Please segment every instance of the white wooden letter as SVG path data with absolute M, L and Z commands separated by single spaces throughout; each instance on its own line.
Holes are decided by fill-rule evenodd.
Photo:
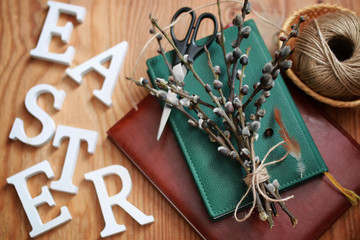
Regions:
M 97 71 L 100 74 L 104 77 L 104 81 L 101 90 L 94 90 L 93 93 L 99 100 L 109 107 L 111 106 L 112 102 L 111 97 L 123 63 L 125 58 L 128 47 L 127 41 L 124 41 L 89 60 L 74 68 L 70 68 L 66 69 L 67 75 L 71 77 L 77 83 L 81 84 L 84 75 L 93 70 Z M 110 68 L 105 68 L 102 64 L 108 61 L 111 61 L 109 67 Z
M 28 137 L 25 132 L 24 127 L 24 123 L 22 119 L 16 118 L 13 125 L 10 133 L 8 138 L 15 140 L 17 139 L 26 144 L 33 146 L 40 146 L 44 144 L 52 138 L 55 132 L 56 127 L 55 123 L 49 115 L 37 105 L 37 100 L 40 95 L 46 93 L 52 94 L 54 98 L 54 102 L 53 107 L 57 110 L 61 109 L 66 93 L 62 90 L 58 90 L 52 86 L 47 84 L 41 84 L 35 86 L 29 90 L 26 96 L 25 101 L 25 106 L 29 113 L 39 120 L 42 125 L 42 131 L 37 136 L 33 137 Z
M 49 48 L 51 40 L 53 36 L 60 36 L 62 41 L 66 44 L 69 40 L 73 29 L 73 25 L 71 22 L 67 22 L 65 26 L 57 26 L 57 22 L 61 13 L 63 13 L 76 16 L 77 21 L 81 23 L 84 21 L 86 13 L 86 8 L 58 2 L 48 1 L 49 10 L 41 33 L 39 39 L 38 43 L 36 47 L 29 52 L 32 57 L 57 63 L 66 65 L 70 65 L 72 61 L 75 51 L 74 47 L 70 46 L 66 49 L 65 53 L 53 53 L 49 52 Z
M 73 184 L 72 182 L 77 160 L 79 153 L 81 141 L 86 141 L 88 145 L 88 152 L 92 154 L 95 152 L 96 145 L 98 137 L 98 133 L 94 131 L 83 129 L 59 125 L 56 132 L 53 142 L 53 145 L 58 148 L 63 140 L 68 137 L 69 139 L 68 147 L 61 176 L 59 180 L 51 182 L 50 189 L 75 194 L 78 192 L 78 187 Z
M 60 210 L 60 215 L 55 218 L 44 224 L 41 219 L 37 210 L 37 207 L 44 204 L 48 204 L 50 206 L 55 206 L 55 202 L 47 186 L 43 186 L 41 194 L 33 198 L 31 196 L 28 190 L 27 185 L 27 179 L 31 177 L 40 173 L 44 172 L 49 179 L 54 178 L 54 174 L 48 161 L 45 160 L 31 167 L 6 179 L 8 183 L 14 185 L 21 202 L 32 227 L 32 231 L 29 233 L 32 238 L 37 236 L 71 220 L 72 218 L 66 206 L 62 206 Z
M 105 226 L 100 234 L 103 238 L 125 231 L 126 227 L 123 225 L 117 224 L 112 211 L 112 206 L 117 205 L 124 209 L 130 216 L 136 220 L 139 224 L 144 225 L 153 222 L 154 220 L 153 216 L 149 215 L 150 216 L 146 215 L 126 200 L 131 190 L 132 185 L 130 176 L 128 171 L 125 167 L 118 165 L 113 165 L 101 169 L 90 172 L 85 174 L 85 179 L 88 180 L 93 181 L 98 197 L 100 205 L 103 215 L 105 222 Z M 122 187 L 121 191 L 117 194 L 113 196 L 109 197 L 107 192 L 105 183 L 103 178 L 109 175 L 117 175 L 121 178 L 122 182 Z

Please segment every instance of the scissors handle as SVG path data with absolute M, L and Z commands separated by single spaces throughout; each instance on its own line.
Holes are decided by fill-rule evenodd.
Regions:
M 195 19 L 196 17 L 195 12 L 190 12 L 191 16 L 191 22 L 188 29 L 186 36 L 183 40 L 178 40 L 175 35 L 173 25 L 170 29 L 172 38 L 176 46 L 179 50 L 182 55 L 188 54 L 189 56 L 193 58 L 203 49 L 205 44 L 207 46 L 214 40 L 217 32 L 217 19 L 213 14 L 209 13 L 205 13 L 201 14 L 195 24 Z M 214 32 L 204 45 L 200 46 L 196 43 L 196 38 L 201 21 L 206 18 L 208 18 L 212 20 L 214 24 Z M 188 7 L 183 7 L 176 12 L 172 19 L 172 23 L 178 18 L 180 14 L 191 11 L 192 9 Z M 175 65 L 181 62 L 180 58 L 177 55 L 173 64 Z M 190 44 L 189 41 L 190 36 L 193 29 L 194 29 L 191 39 Z
M 189 13 L 191 16 L 191 21 L 188 30 L 184 39 L 180 40 L 177 39 L 174 32 L 174 26 L 173 26 L 170 28 L 171 36 L 173 40 L 175 45 L 178 49 L 182 55 L 185 55 L 187 50 L 187 47 L 191 33 L 192 32 L 195 21 L 196 15 L 194 11 Z M 184 7 L 180 9 L 174 14 L 174 15 L 171 21 L 172 22 L 173 22 L 183 13 L 185 13 L 191 11 L 192 9 L 188 7 Z M 174 65 L 175 65 L 181 62 L 177 55 L 176 58 L 173 64 Z

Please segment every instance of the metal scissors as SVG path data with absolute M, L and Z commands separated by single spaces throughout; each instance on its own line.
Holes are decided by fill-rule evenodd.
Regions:
M 188 30 L 184 39 L 180 40 L 177 39 L 174 33 L 174 26 L 170 27 L 171 36 L 173 40 L 175 45 L 183 56 L 186 54 L 193 59 L 194 59 L 199 52 L 204 49 L 204 45 L 208 46 L 212 42 L 216 36 L 217 32 L 217 26 L 218 26 L 216 18 L 213 14 L 209 13 L 204 13 L 199 16 L 195 24 L 196 15 L 194 11 L 189 13 L 191 16 L 191 21 Z M 214 24 L 214 31 L 205 44 L 200 46 L 196 42 L 196 38 L 201 21 L 206 18 L 208 18 L 212 20 Z M 173 65 L 173 70 L 175 77 L 178 81 L 184 80 L 188 70 L 181 61 L 179 57 L 176 55 Z M 169 104 L 165 104 L 162 114 L 158 131 L 157 140 L 159 140 L 164 129 L 167 121 L 171 112 L 172 108 Z M 173 22 L 183 13 L 191 11 L 192 9 L 188 7 L 183 7 L 176 12 L 173 17 L 171 22 Z M 177 94 L 169 90 L 167 95 L 169 100 L 172 101 L 177 98 Z M 191 32 L 192 35 L 190 39 Z

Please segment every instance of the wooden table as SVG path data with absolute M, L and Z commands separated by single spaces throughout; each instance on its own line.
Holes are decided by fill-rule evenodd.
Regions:
M 94 155 L 86 152 L 87 144 L 82 144 L 75 171 L 73 183 L 79 187 L 79 192 L 75 195 L 55 191 L 51 191 L 57 205 L 53 208 L 44 205 L 38 208 L 42 221 L 48 221 L 58 215 L 60 206 L 67 206 L 73 218 L 70 222 L 42 235 L 37 239 L 98 239 L 104 226 L 104 222 L 94 188 L 92 183 L 84 179 L 85 173 L 115 164 L 120 164 L 129 170 L 133 184 L 133 188 L 128 200 L 143 212 L 154 216 L 156 222 L 142 227 L 119 207 L 113 208 L 118 223 L 126 225 L 127 230 L 113 237 L 115 239 L 200 239 L 195 232 L 115 146 L 107 137 L 106 131 L 132 108 L 129 83 L 124 77 L 130 75 L 137 57 L 149 37 L 148 31 L 150 27 L 148 16 L 151 12 L 163 26 L 168 24 L 174 12 L 182 6 L 196 7 L 209 2 L 205 0 L 189 1 L 147 0 L 74 0 L 67 3 L 85 7 L 87 12 L 84 23 L 78 24 L 73 17 L 62 14 L 59 21 L 60 26 L 69 20 L 75 24 L 69 44 L 76 49 L 74 60 L 70 67 L 74 67 L 104 51 L 124 40 L 129 43 L 129 49 L 117 84 L 112 97 L 113 103 L 112 107 L 107 107 L 92 95 L 92 91 L 101 87 L 103 77 L 93 72 L 88 74 L 80 86 L 65 75 L 66 66 L 31 58 L 29 53 L 37 44 L 47 13 L 47 1 L 43 0 L 22 1 L 18 0 L 2 0 L 0 4 L 0 100 L 1 104 L 0 157 L 1 164 L 0 171 L 0 239 L 27 239 L 32 229 L 14 187 L 5 183 L 7 178 L 46 159 L 49 160 L 57 180 L 61 173 L 67 149 L 68 141 L 63 142 L 58 149 L 53 146 L 51 140 L 41 147 L 33 147 L 9 139 L 9 132 L 16 117 L 24 120 L 26 133 L 30 136 L 36 136 L 41 130 L 41 123 L 26 111 L 24 101 L 27 92 L 35 85 L 46 83 L 66 92 L 66 97 L 61 110 L 57 111 L 52 108 L 53 98 L 48 94 L 42 95 L 37 102 L 52 118 L 58 124 L 93 130 L 100 134 Z M 255 0 L 252 7 L 261 15 L 280 25 L 291 12 L 301 7 L 317 2 L 313 0 L 292 1 L 280 0 L 259 1 Z M 350 208 L 323 236 L 322 239 L 360 239 L 360 206 Z M 324 109 L 355 139 L 360 143 L 360 108 L 346 109 L 339 109 L 323 105 Z M 276 34 L 278 30 L 254 17 L 271 53 L 276 47 Z M 43 173 L 28 180 L 28 187 L 33 197 L 39 194 L 42 185 L 50 186 L 50 181 Z M 146 76 L 145 59 L 155 55 L 156 45 L 152 44 L 145 53 L 137 70 L 137 77 Z M 240 5 L 230 3 L 223 6 L 223 22 L 230 22 L 233 15 L 240 11 Z M 110 176 L 105 179 L 110 195 L 120 191 L 121 183 L 119 179 Z M 337 3 L 360 13 L 360 1 L 333 0 L 324 2 Z M 51 41 L 50 51 L 63 52 L 69 46 L 63 44 L 56 37 Z M 134 102 L 139 102 L 147 93 L 134 87 L 133 94 Z M 217 8 L 213 6 L 205 9 L 217 15 Z

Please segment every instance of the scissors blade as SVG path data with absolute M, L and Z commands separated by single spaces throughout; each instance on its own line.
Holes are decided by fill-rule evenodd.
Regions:
M 172 109 L 171 105 L 170 105 L 166 103 L 164 106 L 162 114 L 160 121 L 157 137 L 158 142 L 166 125 L 168 119 L 170 115 Z M 170 98 L 174 98 L 173 99 L 177 97 L 177 94 L 170 91 L 169 90 L 167 97 L 168 95 L 168 99 L 171 100 Z
M 168 119 L 170 115 L 172 109 L 171 105 L 165 103 L 160 121 L 157 137 L 158 142 L 166 125 Z M 183 81 L 185 77 L 187 72 L 186 68 L 183 64 L 179 63 L 173 67 L 173 70 L 176 80 L 181 81 Z M 168 99 L 173 102 L 177 97 L 177 94 L 169 90 L 167 96 Z
M 183 63 L 179 63 L 174 66 L 173 65 L 173 70 L 175 77 L 176 80 L 179 81 L 183 81 L 187 73 L 187 69 L 186 69 L 185 65 L 181 64 Z

